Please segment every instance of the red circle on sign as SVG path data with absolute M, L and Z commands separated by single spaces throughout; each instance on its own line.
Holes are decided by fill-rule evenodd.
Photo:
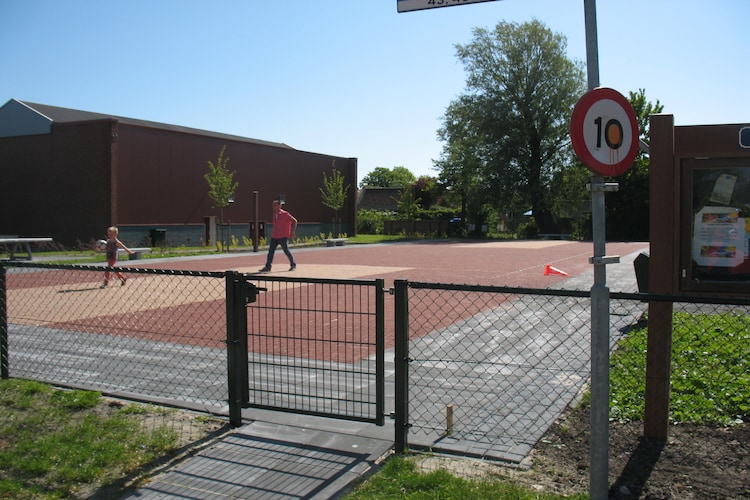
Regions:
M 574 108 L 570 126 L 570 133 L 574 151 L 590 171 L 603 176 L 617 176 L 627 171 L 632 165 L 638 152 L 639 144 L 639 131 L 635 113 L 632 106 L 623 95 L 611 88 L 601 87 L 592 90 L 583 95 Z

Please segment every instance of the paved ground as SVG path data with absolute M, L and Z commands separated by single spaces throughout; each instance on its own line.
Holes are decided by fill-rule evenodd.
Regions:
M 330 498 L 339 494 L 368 472 L 392 448 L 394 432 L 390 420 L 383 427 L 322 418 L 255 410 L 244 410 L 243 417 L 250 422 L 188 460 L 181 462 L 126 498 L 133 499 L 168 498 L 196 499 L 211 498 Z M 587 262 L 593 250 L 590 243 L 547 241 L 520 241 L 516 242 L 421 243 L 339 247 L 294 250 L 298 265 L 295 276 L 352 278 L 383 277 L 389 287 L 392 280 L 403 278 L 417 281 L 533 287 L 561 287 L 588 291 L 593 283 L 591 265 Z M 255 271 L 264 264 L 265 255 L 258 253 L 162 262 L 145 261 L 143 265 L 173 269 Z M 607 255 L 623 255 L 622 263 L 607 266 L 608 284 L 613 292 L 636 292 L 632 260 L 639 252 L 648 249 L 644 243 L 608 244 Z M 283 253 L 277 253 L 274 273 L 287 273 L 288 266 Z M 467 440 L 448 443 L 457 452 L 471 450 L 477 445 Z M 548 264 L 565 271 L 569 276 L 544 276 L 543 269 Z M 511 450 L 519 459 L 528 451 L 529 447 Z M 482 451 L 492 457 L 492 449 Z
M 290 274 L 288 262 L 282 252 L 276 252 L 272 275 L 338 278 L 384 278 L 388 287 L 396 279 L 444 283 L 453 283 L 546 288 L 592 270 L 588 260 L 593 255 L 593 244 L 586 242 L 530 240 L 526 241 L 479 242 L 462 242 L 448 241 L 397 243 L 292 249 L 298 265 L 296 271 Z M 242 272 L 255 272 L 265 264 L 265 253 L 259 252 L 208 256 L 156 262 L 151 260 L 135 261 L 137 266 L 200 271 L 236 270 Z M 647 243 L 612 243 L 607 245 L 607 255 L 626 255 L 649 248 Z M 548 264 L 566 272 L 569 276 L 544 276 L 543 269 Z M 620 291 L 613 280 L 611 285 L 612 291 Z M 122 266 L 132 265 L 132 261 L 121 261 Z M 587 291 L 592 283 L 581 283 Z

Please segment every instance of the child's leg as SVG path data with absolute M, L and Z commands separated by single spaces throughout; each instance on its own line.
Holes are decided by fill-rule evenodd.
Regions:
M 109 255 L 107 257 L 107 263 L 109 267 L 114 267 L 116 264 L 117 260 L 116 256 L 113 257 Z M 105 287 L 108 283 L 110 279 L 110 274 L 111 274 L 109 270 L 105 271 L 105 278 L 104 285 Z

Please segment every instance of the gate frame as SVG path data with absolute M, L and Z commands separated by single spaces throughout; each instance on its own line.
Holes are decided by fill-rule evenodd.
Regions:
M 383 427 L 385 419 L 385 322 L 384 279 L 380 278 L 371 280 L 291 278 L 260 277 L 256 274 L 227 271 L 227 362 L 230 424 L 234 427 L 242 425 L 242 408 L 259 407 L 249 402 L 249 356 L 247 312 L 248 304 L 255 302 L 258 294 L 266 289 L 255 285 L 251 281 L 271 281 L 275 282 L 313 284 L 318 283 L 352 285 L 371 287 L 375 290 L 375 344 L 375 418 L 347 417 L 339 414 L 310 412 L 280 407 L 272 407 L 262 406 L 262 408 L 289 413 L 297 413 L 308 414 L 330 418 L 369 422 Z

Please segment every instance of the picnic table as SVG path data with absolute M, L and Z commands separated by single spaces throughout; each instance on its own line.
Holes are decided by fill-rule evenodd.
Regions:
M 144 253 L 151 253 L 152 249 L 149 247 L 141 247 L 137 248 L 129 248 L 133 253 L 129 255 L 129 260 L 140 260 Z M 118 248 L 118 259 L 122 255 L 126 255 L 126 250 Z
M 23 259 L 32 260 L 32 243 L 49 243 L 53 242 L 53 239 L 48 237 L 19 237 L 14 235 L 12 236 L 0 236 L 0 248 L 5 248 L 9 255 L 9 260 L 14 260 Z M 17 253 L 25 253 L 25 257 L 19 257 Z
M 343 246 L 349 238 L 327 238 L 323 241 L 325 241 L 327 246 Z

